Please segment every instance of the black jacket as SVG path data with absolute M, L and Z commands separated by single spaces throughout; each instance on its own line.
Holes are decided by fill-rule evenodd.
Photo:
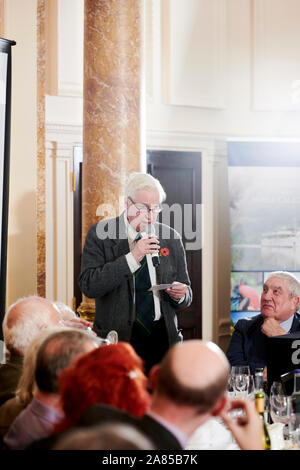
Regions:
M 269 338 L 260 331 L 264 320 L 263 316 L 260 314 L 250 319 L 241 319 L 236 324 L 227 353 L 227 357 L 231 365 L 249 365 L 251 374 L 255 374 L 255 368 L 264 367 L 267 365 L 268 343 Z M 290 332 L 291 334 L 300 331 L 300 316 L 296 311 Z

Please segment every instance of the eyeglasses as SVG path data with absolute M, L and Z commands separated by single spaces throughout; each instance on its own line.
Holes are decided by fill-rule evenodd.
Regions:
M 160 205 L 154 206 L 150 208 L 144 204 L 139 203 L 135 203 L 129 196 L 128 198 L 138 211 L 142 213 L 146 213 L 151 212 L 155 214 L 161 213 L 162 209 Z

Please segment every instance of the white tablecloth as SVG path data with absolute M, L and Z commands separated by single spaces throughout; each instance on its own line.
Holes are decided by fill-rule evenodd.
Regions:
M 225 426 L 219 418 L 212 418 L 198 428 L 190 438 L 187 445 L 186 449 L 189 450 L 241 450 L 237 444 L 233 438 L 231 433 Z

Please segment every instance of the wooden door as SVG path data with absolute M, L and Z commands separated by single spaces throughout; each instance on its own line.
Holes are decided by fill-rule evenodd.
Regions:
M 147 172 L 149 173 L 160 181 L 167 195 L 166 203 L 170 206 L 174 204 L 179 204 L 184 215 L 184 205 L 190 204 L 192 208 L 192 227 L 194 232 L 199 225 L 196 221 L 196 214 L 199 219 L 199 214 L 196 209 L 196 204 L 200 210 L 201 200 L 201 153 L 197 152 L 169 151 L 147 150 Z M 201 249 L 187 249 L 191 245 L 191 241 L 187 238 L 184 228 L 181 232 L 183 243 L 186 249 L 187 265 L 193 292 L 193 301 L 190 307 L 178 313 L 179 328 L 183 330 L 183 339 L 202 338 L 202 280 Z M 174 219 L 170 218 L 170 226 L 177 229 L 178 222 L 174 227 Z M 197 234 L 200 238 L 201 235 L 197 229 Z

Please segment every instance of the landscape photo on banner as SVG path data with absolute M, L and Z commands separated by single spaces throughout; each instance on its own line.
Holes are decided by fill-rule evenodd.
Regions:
M 293 273 L 300 281 L 300 142 L 228 141 L 228 170 L 230 213 L 231 259 L 231 327 L 241 318 L 249 318 L 260 313 L 260 297 L 265 280 L 272 271 L 288 271 Z

